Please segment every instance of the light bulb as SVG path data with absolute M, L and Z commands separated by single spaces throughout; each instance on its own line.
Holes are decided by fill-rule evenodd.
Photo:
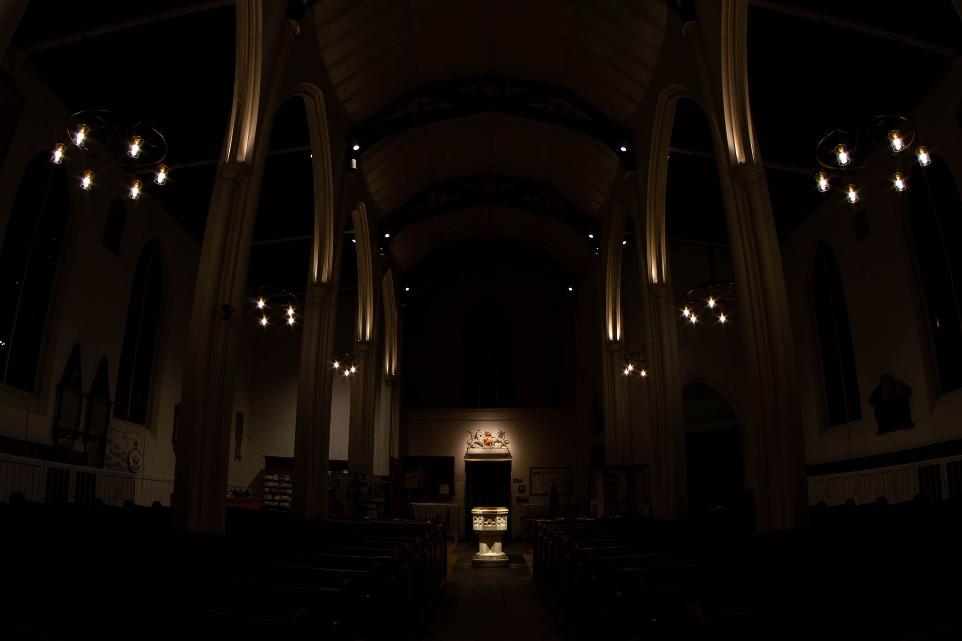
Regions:
M 901 172 L 895 172 L 892 177 L 893 185 L 896 191 L 902 192 L 907 189 L 907 183 L 904 176 Z
M 292 318 L 295 314 L 295 308 L 291 305 L 290 304 L 287 310 L 287 315 Z
M 640 371 L 640 376 L 643 378 L 647 377 L 648 374 L 646 369 L 642 368 Z
M 264 309 L 266 306 L 266 300 L 262 297 L 257 299 L 256 304 L 257 309 Z
M 355 374 L 357 371 L 357 367 L 354 365 L 352 365 L 348 370 L 350 374 Z
M 851 160 L 850 153 L 847 148 L 844 144 L 839 144 L 835 149 L 836 159 L 838 166 L 845 166 L 849 164 Z
M 350 373 L 346 368 L 343 372 L 343 376 L 346 378 L 350 376 Z
M 634 370 L 634 364 L 630 363 L 628 363 L 626 367 L 626 370 L 630 372 Z
M 268 315 L 263 315 L 259 321 L 259 322 L 262 327 L 266 327 L 268 324 L 269 320 L 267 316 Z
M 359 143 L 355 142 L 352 146 L 353 151 L 358 151 L 360 150 L 360 146 Z
M 830 183 L 828 175 L 824 172 L 820 171 L 815 175 L 816 183 L 818 191 L 824 193 L 828 191 L 830 187 Z
M 931 164 L 931 158 L 927 149 L 925 146 L 919 146 L 916 152 L 919 164 L 924 167 L 925 167 Z
M 332 365 L 333 369 L 337 370 L 340 368 L 340 364 L 339 361 L 335 360 Z
M 726 324 L 728 319 L 726 314 L 724 313 L 720 313 L 718 319 L 720 324 Z
M 586 236 L 590 239 L 594 239 L 594 237 L 593 233 L 590 233 Z
M 625 152 L 627 152 L 627 148 L 625 145 L 621 145 L 620 147 L 620 151 L 624 153 Z
M 83 176 L 81 180 L 81 188 L 88 191 L 93 187 L 94 171 L 87 169 L 89 170 L 85 170 Z
M 163 185 L 166 183 L 168 176 L 168 167 L 164 164 L 160 164 L 157 168 L 156 174 L 154 180 L 155 183 L 159 185 Z
M 856 204 L 859 200 L 858 192 L 854 184 L 849 184 L 846 189 L 846 197 L 847 201 L 851 204 Z
M 132 200 L 138 200 L 141 195 L 142 191 L 142 180 L 134 178 L 131 183 L 129 193 L 129 198 Z
M 627 367 L 623 370 L 623 374 L 626 376 L 629 376 L 630 374 L 630 372 L 628 368 Z
M 405 292 L 409 292 L 410 291 L 410 287 L 406 287 L 404 288 Z
M 141 136 L 134 135 L 131 139 L 128 148 L 128 155 L 132 158 L 138 158 L 142 150 L 143 140 Z
M 902 151 L 904 148 L 904 141 L 902 137 L 901 132 L 897 130 L 892 130 L 888 134 L 892 149 L 895 153 Z
M 573 287 L 570 286 L 567 288 L 569 292 L 573 292 Z
M 292 327 L 295 323 L 295 319 L 293 316 L 289 316 L 287 320 L 287 324 Z
M 710 296 L 707 300 L 707 306 L 711 309 L 712 309 L 716 306 L 716 302 L 714 298 Z
M 627 245 L 628 240 L 623 240 L 622 243 L 623 246 Z
M 687 319 L 691 316 L 691 311 L 687 306 L 683 309 L 682 313 L 683 317 Z
M 86 124 L 78 124 L 73 140 L 74 144 L 79 147 L 83 147 L 88 135 L 89 130 Z
M 350 239 L 353 241 L 351 242 L 355 244 L 357 243 L 356 239 L 352 239 L 354 238 Z
M 695 325 L 697 321 L 697 317 L 695 313 L 690 313 L 689 318 L 690 324 Z
M 386 232 L 383 237 L 389 239 L 391 237 L 390 233 Z
M 65 154 L 65 145 L 62 143 L 57 143 L 54 147 L 52 152 L 51 161 L 55 164 L 62 164 Z

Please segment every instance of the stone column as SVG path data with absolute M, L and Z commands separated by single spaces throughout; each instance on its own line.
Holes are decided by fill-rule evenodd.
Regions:
M 603 359 L 603 376 L 605 412 L 605 465 L 619 465 L 631 463 L 630 456 L 631 443 L 625 398 L 625 389 L 627 378 L 621 373 L 624 366 L 623 344 L 619 341 L 606 341 Z
M 295 434 L 295 461 L 293 511 L 297 517 L 327 517 L 328 473 L 332 387 L 334 371 L 331 366 L 336 314 L 337 295 L 329 285 L 316 284 L 309 286 L 303 314 L 303 320 Z
M 0 60 L 1 62 L 6 53 L 21 18 L 27 7 L 29 0 L 3 0 L 0 4 Z
M 249 177 L 248 167 L 235 163 L 221 166 L 216 179 L 198 272 L 188 344 L 184 365 L 184 387 L 175 440 L 176 465 L 172 505 L 174 526 L 208 533 L 223 531 L 227 491 L 230 421 L 233 398 L 233 343 L 239 338 L 239 323 L 235 308 L 234 260 L 238 259 L 234 223 L 241 215 L 244 187 Z
M 684 515 L 687 511 L 685 442 L 678 341 L 677 334 L 678 313 L 674 306 L 669 286 L 662 284 L 650 284 L 647 291 L 648 313 L 648 348 L 649 374 L 647 378 L 649 405 L 649 417 L 650 475 L 654 516 L 658 518 L 676 518 Z
M 351 403 L 348 454 L 349 472 L 356 474 L 369 474 L 373 473 L 375 401 L 377 376 L 380 372 L 371 342 L 357 341 L 355 345 L 355 362 L 358 368 L 358 372 L 351 382 Z
M 748 424 L 745 430 L 746 478 L 755 498 L 758 528 L 762 532 L 798 527 L 806 522 L 807 512 L 804 448 L 789 310 L 779 247 L 763 168 L 751 165 L 733 167 L 735 189 L 733 210 L 729 212 L 733 258 L 739 302 L 739 324 L 743 331 L 746 359 L 750 378 L 748 388 L 754 391 L 755 402 L 749 408 Z

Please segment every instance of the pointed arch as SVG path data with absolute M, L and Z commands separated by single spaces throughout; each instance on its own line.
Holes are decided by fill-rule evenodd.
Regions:
M 163 298 L 163 274 L 158 241 L 150 240 L 141 252 L 137 265 L 128 310 L 119 366 L 114 417 L 143 425 L 148 425 L 150 400 Z
M 656 107 L 649 154 L 645 210 L 645 238 L 648 267 L 648 277 L 652 284 L 666 284 L 669 278 L 666 230 L 666 215 L 667 181 L 670 149 L 677 104 L 680 99 L 686 98 L 696 102 L 691 91 L 682 85 L 669 85 L 659 94 Z
M 397 326 L 398 320 L 396 296 L 393 274 L 392 270 L 388 269 L 382 279 L 382 298 L 384 313 L 384 347 L 385 375 L 389 377 L 396 377 L 398 370 L 398 335 Z
M 81 346 L 75 342 L 67 359 L 59 384 L 57 385 L 56 408 L 54 416 L 54 433 L 56 437 L 75 438 L 80 429 L 83 404 L 82 363 Z
M 303 99 L 308 122 L 314 181 L 314 205 L 315 219 L 310 278 L 313 284 L 326 284 L 331 282 L 333 271 L 334 243 L 334 196 L 333 167 L 331 151 L 331 142 L 323 93 L 314 84 L 304 83 L 296 87 L 295 94 Z
M 21 180 L 0 251 L 0 300 L 4 301 L 0 308 L 0 383 L 28 391 L 34 391 L 46 331 L 47 317 L 65 233 L 68 214 L 68 191 L 63 167 L 51 164 L 47 153 L 40 153 L 31 160 Z
M 262 25 L 262 0 L 238 0 L 236 7 L 235 79 L 231 114 L 225 149 L 225 163 L 244 163 L 250 160 L 256 136 L 261 95 L 262 55 L 263 30 Z
M 752 165 L 758 162 L 749 97 L 748 76 L 747 35 L 748 11 L 747 0 L 724 0 L 721 7 L 721 87 L 727 146 L 733 164 L 742 165 Z
M 962 388 L 962 203 L 957 184 L 947 164 L 938 157 L 934 157 L 931 165 L 913 171 L 908 207 L 909 225 L 914 246 L 917 270 L 923 301 L 923 311 L 935 374 L 935 386 L 939 394 Z
M 106 442 L 106 435 L 109 427 L 111 407 L 108 362 L 106 356 L 100 359 L 88 396 L 88 404 L 84 432 L 84 438 L 86 442 L 87 464 L 98 467 L 103 464 Z
M 360 201 L 351 211 L 354 232 L 358 272 L 358 295 L 356 334 L 357 340 L 366 343 L 372 339 L 374 327 L 373 288 L 373 257 L 371 247 L 371 242 L 366 205 Z
M 822 373 L 823 395 L 828 425 L 833 426 L 861 418 L 861 404 L 853 344 L 843 284 L 837 260 L 831 248 L 823 241 L 816 249 L 812 278 L 812 288 L 817 336 Z

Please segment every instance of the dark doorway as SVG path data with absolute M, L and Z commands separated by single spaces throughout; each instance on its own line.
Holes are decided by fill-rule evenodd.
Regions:
M 689 514 L 696 515 L 721 506 L 734 510 L 740 508 L 744 495 L 744 480 L 741 429 L 736 415 L 726 400 L 714 389 L 701 382 L 688 388 L 683 394 L 687 465 Z
M 473 538 L 471 511 L 472 507 L 510 507 L 511 473 L 511 460 L 493 461 L 473 461 L 465 460 L 465 510 L 466 538 Z

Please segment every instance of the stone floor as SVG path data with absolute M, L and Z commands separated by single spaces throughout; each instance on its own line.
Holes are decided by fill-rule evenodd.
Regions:
M 506 569 L 475 569 L 471 567 L 471 558 L 477 546 L 463 541 L 449 546 L 449 573 L 443 592 L 441 608 L 428 628 L 424 641 L 541 641 L 560 641 L 550 612 L 538 593 L 532 580 L 530 546 L 517 542 L 506 544 L 505 551 L 511 559 L 511 566 Z

